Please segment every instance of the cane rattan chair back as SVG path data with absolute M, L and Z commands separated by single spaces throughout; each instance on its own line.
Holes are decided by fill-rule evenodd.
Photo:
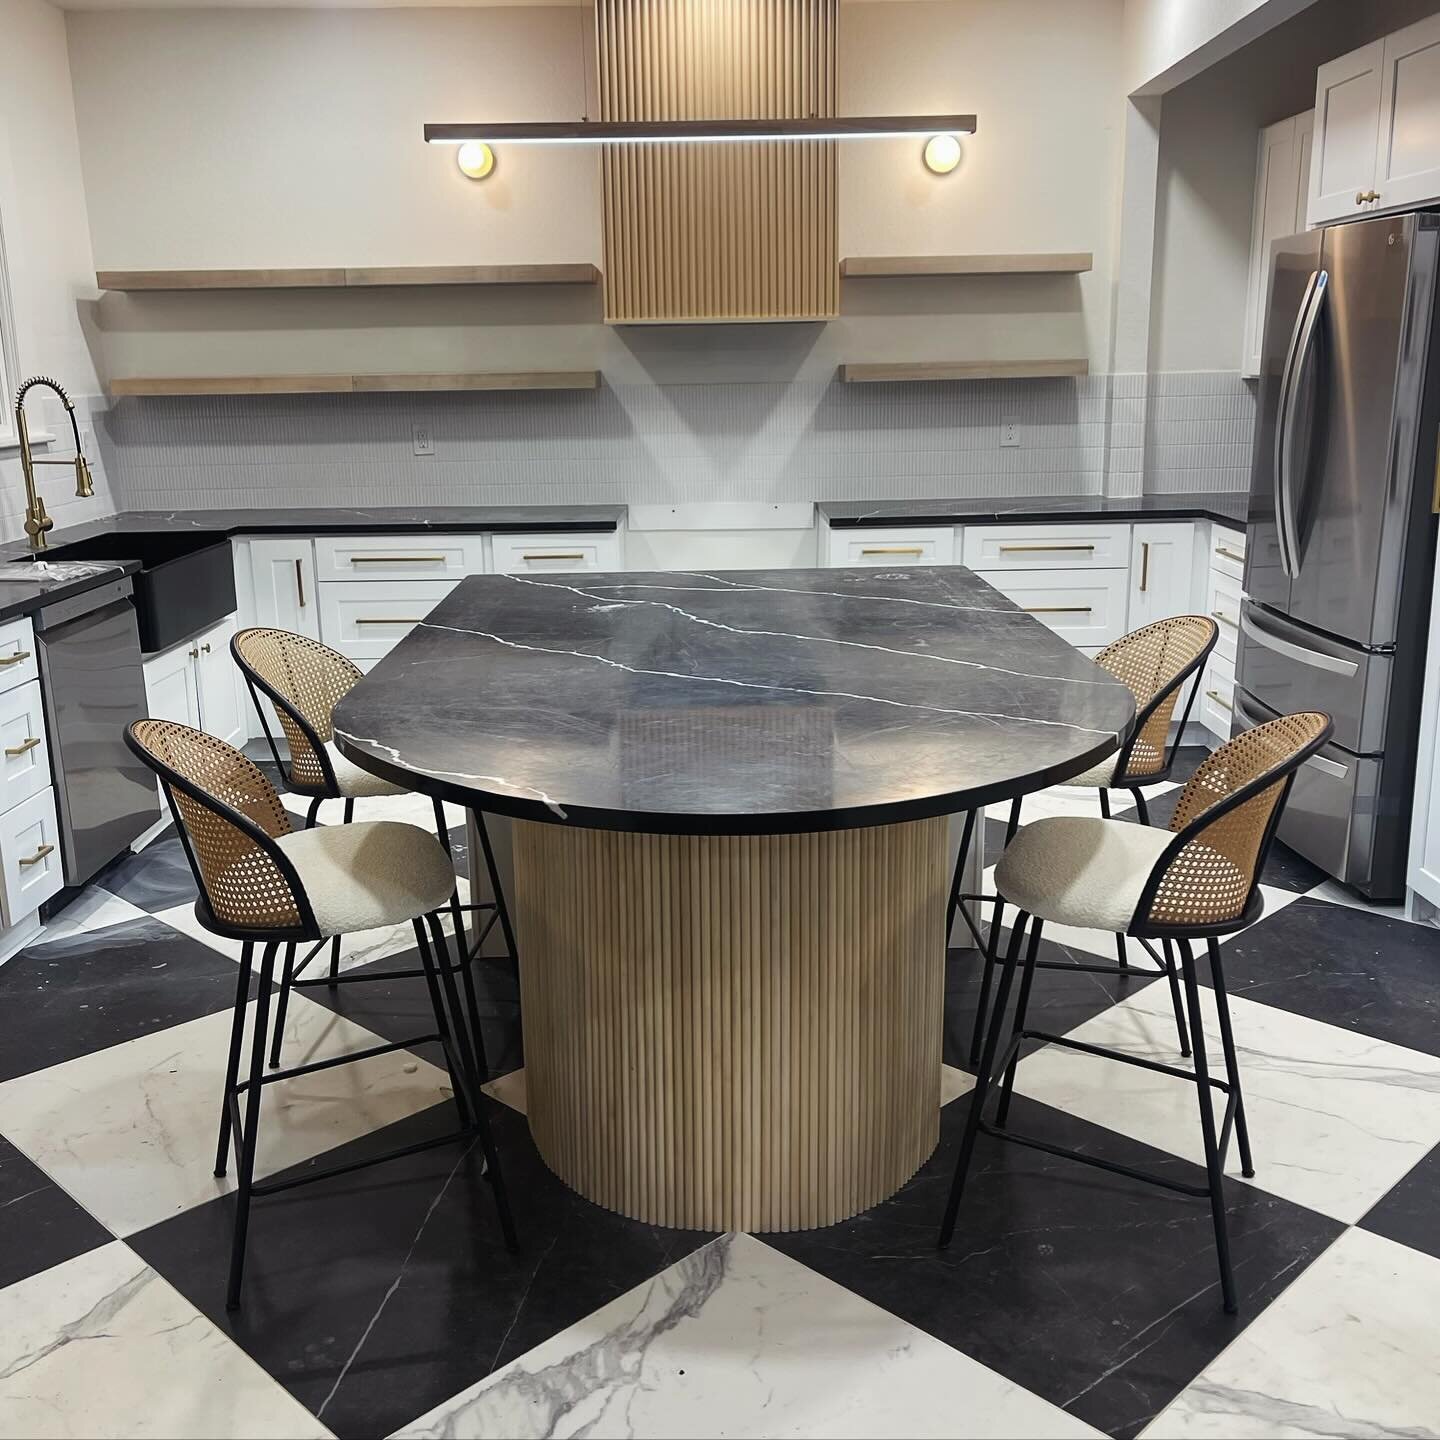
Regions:
M 250 628 L 235 634 L 230 648 L 253 691 L 257 688 L 271 699 L 290 751 L 287 767 L 276 752 L 276 763 L 287 769 L 291 785 L 299 791 L 332 795 L 338 792 L 334 772 L 324 747 L 333 737 L 332 715 L 335 705 L 362 678 L 362 671 L 342 654 L 306 636 L 274 628 Z
M 314 928 L 313 914 L 293 867 L 273 841 L 292 832 L 291 820 L 272 784 L 253 762 L 222 740 L 181 724 L 155 719 L 134 721 L 126 730 L 129 747 L 161 778 L 207 907 L 219 927 L 239 932 L 302 933 Z
M 1127 686 L 1134 693 L 1138 715 L 1135 729 L 1117 764 L 1114 783 L 1118 786 L 1166 776 L 1172 759 L 1168 738 L 1175 708 L 1188 678 L 1200 668 L 1218 639 L 1218 626 L 1211 617 L 1187 614 L 1161 620 L 1140 628 L 1111 643 L 1095 657 L 1095 662 Z
M 1224 930 L 1246 921 L 1257 887 L 1259 874 L 1289 788 L 1300 765 L 1322 746 L 1333 730 L 1329 717 L 1315 711 L 1282 716 L 1236 736 L 1207 757 L 1182 789 L 1170 827 L 1177 837 L 1158 863 L 1137 906 L 1136 917 L 1159 932 Z

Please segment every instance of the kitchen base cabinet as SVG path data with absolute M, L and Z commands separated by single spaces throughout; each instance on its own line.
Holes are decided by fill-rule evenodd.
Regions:
M 172 648 L 146 658 L 143 667 L 149 716 L 197 727 L 239 748 L 247 742 L 251 727 L 250 708 L 237 667 L 228 649 L 236 627 L 236 617 L 230 616 L 209 629 Z
M 1102 647 L 1125 633 L 1128 571 L 1121 569 L 1031 570 L 976 571 L 981 577 L 1031 615 L 1080 648 Z
M 391 580 L 357 580 L 325 582 L 320 586 L 321 641 L 359 664 L 372 663 L 384 655 L 449 594 L 459 580 Z
M 1144 625 L 1192 611 L 1194 603 L 1192 579 L 1195 539 L 1193 522 L 1135 524 L 1131 529 L 1129 587 L 1126 628 L 1132 631 Z
M 252 537 L 247 542 L 251 563 L 253 616 L 246 617 L 246 623 L 277 628 L 320 639 L 320 623 L 316 578 L 315 543 L 309 538 Z

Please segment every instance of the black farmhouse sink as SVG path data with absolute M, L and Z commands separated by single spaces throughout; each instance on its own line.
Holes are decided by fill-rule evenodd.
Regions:
M 230 541 L 208 533 L 140 532 L 109 532 L 50 547 L 39 559 L 61 561 L 108 560 L 137 560 L 142 567 L 133 580 L 141 649 L 148 653 L 164 650 L 236 610 L 236 600 Z

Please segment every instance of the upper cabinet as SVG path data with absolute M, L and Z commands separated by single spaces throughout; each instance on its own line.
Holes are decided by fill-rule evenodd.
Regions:
M 1406 209 L 1440 199 L 1440 15 L 1434 15 L 1330 62 L 1317 71 L 1314 148 L 1307 213 L 1310 225 L 1329 223 L 1380 210 Z
M 1260 136 L 1246 301 L 1242 374 L 1255 377 L 1260 371 L 1264 319 L 1267 312 L 1270 242 L 1304 229 L 1314 120 L 1314 111 L 1280 121 L 1262 130 Z

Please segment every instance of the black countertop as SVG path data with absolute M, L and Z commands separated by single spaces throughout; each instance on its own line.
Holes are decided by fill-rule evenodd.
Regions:
M 906 568 L 604 574 L 587 577 L 476 576 L 465 579 L 340 702 L 334 719 L 337 743 L 357 763 L 416 790 L 528 819 L 652 833 L 795 833 L 894 822 L 965 810 L 1069 778 L 1116 749 L 1134 720 L 1131 692 L 966 568 Z
M 41 565 L 27 564 L 28 546 L 21 542 L 18 556 L 7 554 L 14 546 L 0 547 L 0 622 L 31 614 L 48 604 L 82 593 L 124 575 L 132 574 L 141 567 L 137 560 L 45 562 Z
M 1206 519 L 1244 529 L 1247 519 L 1249 492 L 1223 492 L 1211 494 L 1157 494 L 1126 498 L 1076 495 L 1009 499 L 978 498 L 817 502 L 817 511 L 834 528 L 1039 521 L 1080 522 L 1099 520 L 1118 522 Z

